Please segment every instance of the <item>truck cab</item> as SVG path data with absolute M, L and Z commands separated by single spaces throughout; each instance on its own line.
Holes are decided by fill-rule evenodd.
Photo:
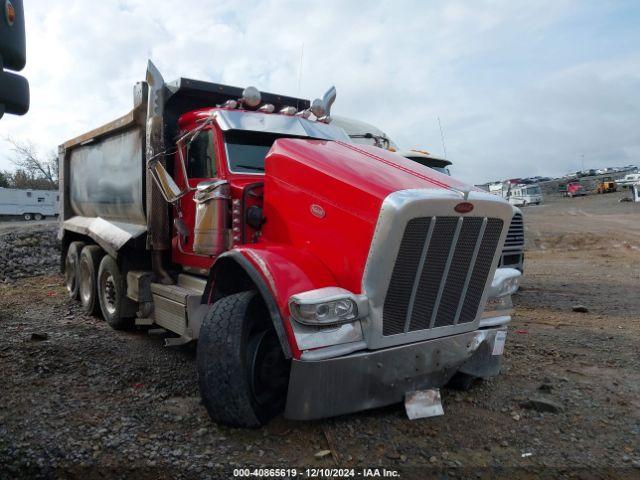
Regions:
M 174 155 L 173 164 L 174 179 L 179 188 L 185 193 L 173 207 L 173 217 L 182 221 L 174 221 L 172 241 L 172 261 L 191 271 L 197 272 L 208 270 L 217 256 L 229 249 L 248 243 L 255 243 L 260 239 L 262 225 L 265 220 L 263 215 L 264 203 L 265 160 L 277 140 L 291 139 L 306 140 L 349 141 L 343 130 L 327 124 L 318 123 L 306 129 L 307 120 L 289 115 L 267 114 L 250 110 L 242 110 L 225 107 L 216 107 L 188 112 L 178 119 L 179 134 L 183 139 Z M 214 223 L 209 223 L 206 211 L 210 203 L 217 205 L 216 199 L 225 198 L 231 207 L 229 211 L 215 217 Z M 224 215 L 230 215 L 231 225 L 225 223 Z
M 587 195 L 583 185 L 579 182 L 569 182 L 566 186 L 566 191 L 565 195 L 571 198 L 574 197 Z
M 166 83 L 150 63 L 146 80 L 134 88 L 134 109 L 128 114 L 60 146 L 62 264 L 70 297 L 80 300 L 85 313 L 101 315 L 115 329 L 149 326 L 166 330 L 168 346 L 197 341 L 198 382 L 203 402 L 212 418 L 227 425 L 258 427 L 280 412 L 295 420 L 323 418 L 401 402 L 410 391 L 437 388 L 456 378 L 469 380 L 497 375 L 520 273 L 517 269 L 497 268 L 514 210 L 507 202 L 380 147 L 353 143 L 343 129 L 331 124 L 330 109 L 335 89 L 313 101 L 188 79 Z

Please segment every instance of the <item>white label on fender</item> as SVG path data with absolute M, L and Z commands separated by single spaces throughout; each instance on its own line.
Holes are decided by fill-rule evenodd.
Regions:
M 495 337 L 492 355 L 503 355 L 504 347 L 506 339 L 507 332 L 505 330 L 497 332 Z

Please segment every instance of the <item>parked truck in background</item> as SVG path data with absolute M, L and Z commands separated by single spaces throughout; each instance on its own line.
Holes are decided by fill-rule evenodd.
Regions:
M 236 426 L 259 426 L 282 410 L 289 419 L 315 419 L 401 402 L 408 392 L 439 387 L 453 378 L 465 380 L 497 375 L 519 271 L 497 268 L 513 212 L 509 203 L 383 149 L 352 143 L 344 130 L 329 123 L 335 90 L 314 101 L 182 78 L 168 84 L 150 62 L 146 81 L 134 86 L 134 109 L 126 115 L 60 146 L 62 261 L 69 295 L 80 300 L 85 313 L 100 313 L 114 329 L 151 324 L 169 331 L 168 346 L 197 340 L 198 382 L 204 405 L 215 421 Z
M 524 220 L 522 211 L 520 208 L 513 206 L 513 214 L 499 263 L 499 267 L 505 267 L 514 268 L 522 272 L 524 271 L 524 249 L 525 245 L 524 226 Z
M 571 198 L 579 196 L 586 196 L 586 191 L 584 187 L 581 183 L 576 181 L 577 182 L 570 182 L 566 184 L 566 189 L 564 189 L 564 195 Z
M 57 216 L 59 211 L 59 195 L 58 191 L 45 190 L 17 189 L 0 188 L 0 216 L 5 216 L 20 217 L 27 221 L 32 220 L 41 220 L 46 217 Z

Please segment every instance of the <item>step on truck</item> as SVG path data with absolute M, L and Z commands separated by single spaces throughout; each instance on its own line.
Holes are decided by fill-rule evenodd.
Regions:
M 513 210 L 507 202 L 380 148 L 353 144 L 342 129 L 331 124 L 330 109 L 336 94 L 332 87 L 322 99 L 309 100 L 183 78 L 167 84 L 150 61 L 146 81 L 134 85 L 134 107 L 127 115 L 60 145 L 62 265 L 67 289 L 87 313 L 100 314 L 115 330 L 144 325 L 167 331 L 167 346 L 197 341 L 198 382 L 204 405 L 213 419 L 228 425 L 257 427 L 279 413 L 293 419 L 317 419 L 401 402 L 409 392 L 439 387 L 452 380 L 461 385 L 498 373 L 519 272 L 497 267 Z

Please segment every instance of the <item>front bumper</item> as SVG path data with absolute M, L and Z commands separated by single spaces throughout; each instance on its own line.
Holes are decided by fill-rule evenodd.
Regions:
M 499 373 L 501 355 L 493 355 L 497 331 L 506 331 L 506 327 L 484 329 L 375 351 L 364 351 L 341 357 L 316 361 L 293 360 L 285 412 L 285 418 L 304 420 L 323 418 L 374 408 L 401 402 L 408 391 L 441 387 L 458 371 L 481 377 L 495 376 Z

